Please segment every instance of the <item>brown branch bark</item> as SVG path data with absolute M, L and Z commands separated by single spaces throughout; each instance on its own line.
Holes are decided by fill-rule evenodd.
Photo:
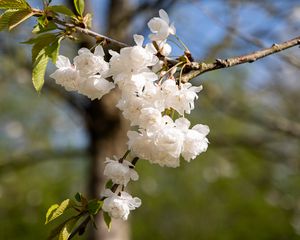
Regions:
M 234 57 L 225 59 L 216 59 L 216 61 L 212 63 L 194 62 L 190 63 L 191 71 L 182 76 L 182 82 L 187 82 L 192 79 L 206 72 L 207 72 L 223 68 L 227 68 L 238 65 L 246 63 L 251 63 L 257 60 L 268 56 L 287 49 L 295 46 L 300 45 L 300 36 L 293 39 L 278 44 L 274 44 L 270 47 L 244 55 Z

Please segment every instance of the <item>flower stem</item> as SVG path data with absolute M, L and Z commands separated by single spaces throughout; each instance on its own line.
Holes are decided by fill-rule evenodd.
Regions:
M 119 161 L 121 164 L 123 161 L 123 159 L 124 161 L 130 152 L 130 150 L 127 150 L 123 156 L 123 157 L 120 158 Z

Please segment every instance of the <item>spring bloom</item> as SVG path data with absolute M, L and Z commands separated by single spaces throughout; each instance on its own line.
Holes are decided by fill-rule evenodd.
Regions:
M 141 201 L 139 198 L 135 197 L 134 198 L 129 194 L 127 192 L 121 191 L 118 196 L 118 194 L 114 193 L 109 189 L 105 189 L 103 196 L 107 197 L 105 199 L 103 203 L 102 210 L 106 212 L 113 218 L 125 220 L 127 220 L 129 215 L 130 211 L 135 209 L 141 206 Z
M 59 55 L 57 60 L 56 63 L 56 67 L 58 68 L 55 72 L 50 75 L 50 77 L 55 79 L 56 83 L 62 86 L 68 91 L 76 91 L 78 88 L 78 84 L 80 76 L 79 75 L 79 71 L 71 64 L 69 59 L 65 56 Z
M 173 24 L 170 25 L 169 17 L 167 13 L 162 9 L 160 10 L 159 11 L 159 16 L 161 17 L 155 17 L 151 19 L 148 23 L 148 27 L 149 27 L 152 34 L 149 35 L 149 38 L 153 41 L 163 41 L 167 39 L 167 38 L 170 34 L 174 35 L 176 32 L 176 30 Z
M 137 173 L 133 168 L 134 167 L 130 162 L 125 160 L 121 163 L 117 160 L 113 160 L 108 158 L 107 157 L 105 162 L 106 164 L 104 171 L 104 175 L 111 179 L 114 184 L 118 184 L 126 186 L 130 180 L 137 181 L 139 177 Z

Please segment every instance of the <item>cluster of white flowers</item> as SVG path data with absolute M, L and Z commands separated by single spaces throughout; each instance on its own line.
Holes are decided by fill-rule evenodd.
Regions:
M 105 78 L 107 75 L 109 68 L 109 64 L 104 59 L 104 52 L 102 46 L 99 45 L 95 48 L 94 55 L 89 49 L 83 48 L 78 51 L 78 55 L 73 59 L 74 65 L 72 65 L 67 57 L 60 55 L 57 60 L 56 64 L 57 70 L 49 76 L 55 79 L 56 83 L 64 87 L 69 91 L 77 91 L 93 100 L 96 99 L 100 99 L 104 95 L 108 93 L 113 87 L 114 89 L 114 84 L 106 80 Z
M 202 86 L 196 87 L 189 83 L 182 83 L 176 74 L 177 69 L 175 66 L 170 68 L 164 63 L 171 52 L 171 47 L 167 42 L 168 37 L 175 34 L 175 27 L 170 23 L 168 15 L 164 10 L 160 10 L 159 15 L 148 22 L 151 33 L 149 37 L 151 42 L 143 46 L 144 36 L 134 35 L 135 46 L 122 48 L 119 53 L 109 50 L 111 57 L 109 63 L 104 60 L 104 53 L 101 46 L 97 46 L 93 54 L 89 49 L 79 49 L 79 55 L 74 58 L 74 66 L 70 63 L 69 59 L 63 56 L 58 57 L 57 65 L 58 69 L 51 75 L 58 83 L 70 91 L 76 90 L 92 99 L 100 98 L 116 86 L 121 90 L 121 97 L 116 106 L 122 111 L 125 118 L 129 120 L 132 126 L 136 126 L 137 131 L 128 131 L 128 146 L 131 157 L 145 159 L 152 163 L 170 167 L 178 167 L 180 163 L 180 157 L 187 161 L 194 159 L 201 153 L 206 151 L 208 146 L 207 136 L 209 129 L 207 125 L 198 124 L 190 128 L 190 121 L 183 116 L 190 113 L 194 108 L 194 101 L 198 98 L 197 94 L 202 90 Z M 130 211 L 141 205 L 141 200 L 133 197 L 123 190 L 130 180 L 139 180 L 133 164 L 123 158 L 119 159 L 111 159 L 107 158 L 104 173 L 116 187 L 113 191 L 106 188 L 103 195 L 105 198 L 102 209 L 112 217 L 126 220 Z M 112 82 L 105 79 L 111 76 Z

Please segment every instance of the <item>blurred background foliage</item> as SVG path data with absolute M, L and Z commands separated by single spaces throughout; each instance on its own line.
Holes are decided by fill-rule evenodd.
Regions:
M 130 184 L 131 192 L 142 199 L 144 205 L 130 215 L 130 239 L 216 239 L 220 240 L 243 239 L 300 239 L 300 143 L 300 109 L 299 48 L 294 48 L 254 63 L 208 73 L 192 81 L 196 85 L 203 84 L 204 90 L 199 94 L 196 109 L 189 118 L 194 123 L 209 124 L 211 131 L 209 136 L 210 144 L 208 151 L 189 164 L 182 162 L 181 167 L 176 169 L 162 168 L 144 161 L 137 163 L 140 181 Z M 48 78 L 46 87 L 40 95 L 36 94 L 31 84 L 30 67 L 30 49 L 18 43 L 30 37 L 30 28 L 33 24 L 29 22 L 11 33 L 0 32 L 0 235 L 0 239 L 45 239 L 50 229 L 44 226 L 45 211 L 50 205 L 72 196 L 77 192 L 89 192 L 87 183 L 90 173 L 89 131 L 86 127 L 86 116 L 73 106 L 86 106 L 87 100 L 74 94 L 68 94 L 58 87 L 53 87 L 52 80 Z M 92 0 L 87 2 L 94 15 L 94 30 L 101 33 L 127 31 L 119 35 L 124 41 L 131 42 L 131 33 L 149 34 L 144 24 L 162 8 L 166 9 L 177 28 L 178 35 L 189 47 L 194 57 L 199 60 L 212 61 L 216 58 L 224 58 L 246 53 L 300 35 L 300 2 L 295 0 L 280 1 L 216 0 L 212 1 L 198 0 L 188 1 L 172 0 L 156 1 L 128 0 L 129 10 L 117 16 L 110 13 L 110 7 L 119 1 L 100 1 Z M 76 52 L 76 45 L 66 41 L 61 52 L 72 57 Z M 29 1 L 32 6 L 41 6 L 41 1 Z M 54 5 L 66 2 L 53 0 Z M 119 22 L 115 27 L 107 22 Z M 175 49 L 174 54 L 179 55 L 181 50 Z M 50 65 L 49 72 L 54 69 Z

